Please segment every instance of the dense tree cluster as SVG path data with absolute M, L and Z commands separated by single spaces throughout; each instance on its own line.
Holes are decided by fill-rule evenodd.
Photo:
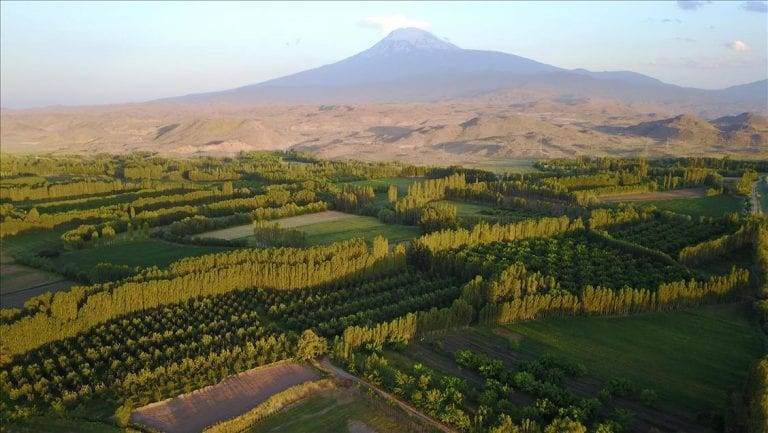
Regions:
M 621 416 L 607 416 L 606 398 L 635 393 L 622 381 L 608 383 L 600 400 L 571 393 L 562 385 L 580 369 L 552 359 L 525 362 L 514 368 L 480 353 L 456 353 L 457 366 L 480 378 L 477 385 L 415 365 L 390 365 L 381 354 L 384 349 L 397 349 L 428 333 L 477 324 L 494 325 L 553 316 L 631 314 L 728 301 L 749 293 L 750 273 L 737 267 L 723 276 L 687 269 L 752 246 L 755 259 L 753 282 L 761 284 L 756 306 L 768 324 L 768 230 L 763 219 L 750 217 L 698 218 L 634 206 L 598 207 L 602 195 L 702 186 L 721 191 L 724 177 L 739 177 L 735 187 L 744 190 L 766 163 L 703 158 L 647 161 L 641 158 L 585 158 L 537 162 L 538 173 L 496 175 L 486 170 L 459 167 L 429 168 L 393 163 L 327 161 L 299 152 L 241 153 L 232 158 L 170 159 L 151 154 L 81 157 L 3 157 L 0 161 L 0 236 L 58 228 L 63 235 L 53 251 L 38 251 L 28 263 L 40 266 L 73 249 L 112 244 L 140 235 L 170 242 L 227 245 L 221 252 L 178 260 L 165 267 L 134 268 L 106 261 L 93 267 L 94 284 L 33 298 L 21 309 L 3 310 L 0 319 L 0 416 L 17 407 L 71 408 L 96 397 L 121 401 L 120 420 L 135 406 L 188 392 L 249 368 L 289 358 L 307 360 L 330 353 L 359 375 L 456 429 L 469 432 L 620 432 Z M 268 220 L 331 209 L 376 216 L 382 221 L 419 225 L 428 233 L 406 244 L 391 246 L 385 238 L 347 240 L 324 246 L 306 246 L 306 235 Z M 254 231 L 247 241 L 205 240 L 206 232 L 251 223 Z M 754 378 L 747 404 L 764 396 L 765 384 Z M 445 200 L 485 204 L 489 209 L 465 217 L 473 208 Z M 250 414 L 254 420 L 281 404 L 282 397 Z M 765 411 L 749 409 L 756 419 L 765 419 Z M 412 181 L 406 195 L 397 189 Z
M 284 358 L 287 353 L 292 353 L 292 337 L 279 335 L 276 327 L 264 321 L 256 310 L 258 303 L 243 291 L 216 298 L 194 299 L 183 303 L 116 318 L 96 326 L 74 337 L 58 340 L 16 358 L 0 372 L 0 381 L 14 399 L 39 399 L 50 402 L 56 399 L 87 399 L 95 389 L 112 388 L 127 379 L 142 384 L 144 375 L 168 364 L 180 363 L 238 348 L 245 349 L 250 344 L 259 352 L 250 360 L 262 364 Z M 146 391 L 151 395 L 155 383 L 145 382 Z M 176 384 L 185 384 L 180 372 Z
M 640 245 L 675 256 L 685 247 L 735 231 L 738 226 L 731 220 L 723 218 L 718 219 L 703 217 L 696 218 L 668 213 L 658 213 L 653 219 L 643 222 L 631 224 L 609 231 L 613 237 Z
M 241 250 L 182 260 L 164 272 L 152 270 L 117 284 L 74 289 L 56 293 L 50 304 L 50 310 L 27 315 L 10 324 L 0 324 L 0 339 L 4 359 L 49 342 L 75 335 L 95 325 L 125 314 L 179 302 L 201 296 L 220 294 L 253 287 L 289 289 L 305 287 L 370 272 L 374 264 L 383 258 L 380 251 L 370 248 L 360 239 L 326 246 L 303 249 Z
M 438 256 L 433 262 L 433 267 L 444 272 L 454 271 L 466 276 L 480 274 L 487 276 L 499 273 L 514 263 L 525 263 L 526 269 L 556 278 L 561 287 L 574 292 L 587 285 L 599 285 L 616 289 L 626 286 L 635 286 L 654 288 L 663 282 L 687 278 L 688 272 L 668 257 L 661 257 L 632 244 L 625 245 L 598 235 L 579 232 L 571 235 L 540 238 L 523 239 L 511 242 L 493 242 Z
M 754 238 L 754 234 L 755 227 L 752 225 L 745 225 L 734 233 L 726 235 L 683 248 L 679 254 L 679 261 L 684 264 L 689 265 L 694 265 L 710 261 L 727 253 L 735 251 L 752 243 Z
M 743 269 L 733 269 L 730 274 L 723 276 L 715 276 L 706 281 L 684 280 L 661 284 L 656 290 L 626 287 L 618 290 L 600 287 L 587 286 L 577 295 L 566 292 L 557 292 L 529 295 L 499 304 L 487 304 L 480 312 L 480 322 L 488 324 L 509 323 L 536 319 L 550 316 L 627 314 L 636 312 L 669 310 L 687 306 L 696 305 L 712 301 L 732 298 L 738 289 L 745 287 L 749 280 L 749 272 Z
M 140 188 L 140 184 L 132 183 L 125 183 L 119 180 L 111 180 L 107 181 L 80 181 L 68 183 L 56 183 L 38 187 L 27 187 L 5 188 L 0 189 L 0 200 L 6 200 L 15 202 L 29 200 L 45 200 L 58 199 L 66 197 L 76 197 L 135 190 Z
M 299 247 L 306 244 L 306 233 L 299 230 L 282 228 L 279 224 L 261 220 L 256 220 L 253 225 L 253 233 L 255 242 L 260 246 L 267 247 Z
M 442 199 L 445 197 L 447 189 L 454 188 L 460 188 L 466 186 L 466 180 L 464 176 L 460 174 L 456 174 L 443 178 L 432 179 L 422 182 L 412 184 L 409 186 L 407 195 L 395 202 L 394 209 L 398 222 L 411 223 L 418 221 L 420 216 L 420 211 L 423 206 L 430 202 Z

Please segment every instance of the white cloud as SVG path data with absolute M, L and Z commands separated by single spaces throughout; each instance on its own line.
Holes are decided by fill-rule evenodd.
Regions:
M 748 44 L 743 41 L 739 40 L 734 40 L 734 41 L 726 44 L 727 47 L 735 51 L 742 52 L 747 52 L 751 50 L 751 48 Z
M 388 33 L 398 28 L 413 27 L 423 29 L 427 29 L 430 25 L 428 21 L 410 19 L 402 15 L 389 15 L 385 16 L 373 16 L 362 19 L 359 24 L 364 27 L 376 28 L 385 33 Z
M 747 58 L 733 58 L 729 56 L 728 57 L 712 58 L 713 57 L 695 58 L 685 57 L 673 58 L 661 57 L 647 61 L 638 62 L 641 65 L 661 69 L 670 69 L 668 68 L 681 69 L 712 70 L 721 70 L 725 68 L 752 68 L 760 64 L 758 60 Z

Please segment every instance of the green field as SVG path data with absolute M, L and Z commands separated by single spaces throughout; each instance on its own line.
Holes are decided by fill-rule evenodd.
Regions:
M 461 163 L 465 167 L 483 169 L 497 174 L 508 173 L 524 173 L 539 172 L 533 165 L 536 160 L 518 159 L 505 159 L 503 160 L 490 160 L 475 162 L 471 162 Z
M 651 205 L 663 210 L 696 216 L 720 217 L 733 212 L 738 212 L 742 210 L 744 199 L 736 196 L 723 194 L 715 196 L 652 201 L 644 201 L 635 205 L 642 206 Z
M 119 433 L 126 431 L 114 425 L 101 422 L 94 422 L 90 421 L 48 417 L 33 417 L 22 421 L 5 426 L 7 433 L 60 433 L 64 432 L 79 433 Z
M 464 217 L 486 217 L 489 216 L 483 213 L 493 212 L 494 207 L 485 205 L 468 203 L 459 201 L 447 200 L 443 200 L 436 203 L 449 204 L 455 206 L 457 209 L 457 215 L 459 218 Z
M 616 318 L 596 318 L 582 317 L 546 320 L 509 325 L 505 327 L 521 337 L 508 337 L 520 350 L 537 355 L 550 353 L 582 363 L 590 374 L 604 379 L 617 378 L 629 379 L 640 387 L 656 390 L 662 402 L 693 413 L 726 408 L 730 401 L 730 392 L 737 390 L 742 386 L 751 363 L 764 353 L 764 341 L 756 321 L 751 318 L 747 304 L 732 304 L 671 313 L 656 313 Z
M 74 266 L 80 269 L 86 270 L 95 266 L 99 263 L 104 262 L 132 267 L 138 266 L 142 267 L 153 266 L 164 267 L 172 262 L 185 257 L 209 254 L 226 250 L 226 248 L 201 246 L 171 243 L 154 239 L 144 239 L 131 241 L 117 241 L 112 244 L 105 244 L 85 249 L 68 251 L 51 260 L 58 266 Z
M 68 230 L 61 228 L 50 230 L 43 230 L 33 231 L 3 238 L 1 244 L 3 253 L 12 256 L 24 253 L 35 253 L 43 249 L 55 249 L 61 245 L 61 234 Z
M 443 200 L 436 203 L 449 204 L 457 207 L 457 217 L 460 219 L 465 218 L 476 221 L 478 218 L 486 220 L 490 222 L 509 223 L 526 219 L 531 218 L 544 216 L 544 214 L 533 211 L 511 209 L 491 206 L 491 205 L 478 204 L 452 200 Z
M 311 396 L 268 418 L 247 432 L 252 433 L 333 433 L 352 431 L 374 431 L 378 433 L 404 433 L 409 432 L 395 420 L 370 405 L 363 397 L 359 397 L 344 390 L 337 390 L 332 393 L 325 393 Z M 359 424 L 357 429 L 351 429 L 355 424 Z M 367 430 L 359 428 L 368 426 Z M 364 422 L 364 426 L 359 425 Z
M 373 217 L 361 216 L 341 220 L 324 222 L 294 227 L 294 229 L 299 230 L 307 234 L 307 243 L 313 245 L 330 243 L 345 239 L 358 238 L 363 238 L 370 241 L 379 235 L 386 237 L 392 245 L 421 235 L 421 229 L 417 227 L 395 224 L 386 224 Z

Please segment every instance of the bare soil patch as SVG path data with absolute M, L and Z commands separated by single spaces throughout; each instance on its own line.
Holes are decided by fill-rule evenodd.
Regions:
M 702 197 L 706 196 L 705 188 L 687 188 L 685 189 L 679 189 L 675 190 L 637 193 L 618 194 L 606 195 L 600 197 L 601 202 L 622 202 L 645 201 L 665 200 Z
M 168 433 L 198 433 L 206 427 L 242 414 L 266 400 L 271 396 L 293 386 L 320 378 L 320 374 L 310 367 L 289 362 L 282 362 L 277 364 L 250 370 L 228 378 L 219 383 L 173 398 L 150 404 L 134 411 L 130 417 L 130 422 Z

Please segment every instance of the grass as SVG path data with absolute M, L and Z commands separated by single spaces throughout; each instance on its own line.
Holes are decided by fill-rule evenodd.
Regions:
M 46 416 L 44 417 L 32 417 L 16 423 L 6 425 L 4 427 L 8 433 L 60 433 L 64 432 L 79 433 L 120 433 L 126 431 L 114 425 L 101 422 L 97 422 L 64 418 L 57 418 Z
M 652 201 L 646 201 L 637 204 L 640 206 L 652 205 L 660 209 L 695 216 L 720 217 L 729 213 L 741 211 L 743 207 L 743 198 L 732 195 L 723 194 L 715 196 L 679 199 Z
M 172 262 L 185 257 L 196 256 L 224 251 L 223 247 L 213 247 L 175 244 L 155 239 L 143 239 L 128 241 L 118 241 L 114 243 L 101 245 L 90 248 L 65 252 L 52 260 L 55 264 L 63 266 L 74 266 L 80 269 L 89 269 L 101 262 L 105 262 L 132 267 L 144 267 L 156 265 L 163 268 Z
M 494 208 L 490 206 L 485 205 L 468 203 L 459 201 L 447 200 L 443 200 L 436 203 L 449 204 L 455 206 L 457 209 L 457 215 L 459 218 L 464 217 L 490 217 L 488 215 L 483 212 L 492 212 Z
M 462 163 L 461 165 L 470 168 L 476 168 L 486 170 L 497 174 L 510 173 L 524 173 L 539 172 L 533 165 L 536 160 L 520 159 L 504 159 L 502 160 L 492 160 Z
M 247 432 L 252 433 L 265 433 L 269 432 L 290 433 L 334 433 L 351 431 L 349 427 L 350 422 L 361 422 L 378 433 L 395 433 L 408 432 L 397 421 L 373 407 L 363 398 L 358 398 L 347 391 L 342 389 L 332 392 L 313 395 L 268 418 Z
M 294 229 L 299 230 L 307 234 L 307 243 L 312 245 L 330 243 L 346 239 L 361 237 L 369 241 L 379 235 L 386 237 L 392 244 L 411 239 L 420 235 L 422 231 L 418 227 L 394 224 L 386 224 L 373 217 L 361 216 L 346 219 L 324 222 L 294 227 Z
M 730 402 L 730 393 L 739 389 L 744 384 L 750 364 L 764 353 L 764 341 L 756 321 L 751 318 L 747 304 L 731 304 L 670 313 L 655 313 L 616 318 L 594 318 L 584 317 L 546 320 L 509 325 L 506 328 L 523 337 L 510 339 L 520 350 L 537 355 L 548 353 L 582 363 L 590 374 L 607 380 L 614 377 L 629 379 L 639 387 L 653 389 L 658 393 L 662 407 L 668 404 L 691 413 L 706 412 L 726 408 Z
M 518 210 L 488 205 L 451 200 L 443 200 L 436 203 L 450 204 L 457 208 L 457 217 L 460 219 L 464 218 L 473 221 L 480 219 L 490 222 L 509 223 L 526 219 L 544 216 L 545 214 L 533 211 L 523 210 Z
M 43 249 L 54 249 L 61 244 L 61 235 L 69 229 L 60 228 L 48 230 L 33 231 L 3 238 L 1 243 L 3 254 L 14 256 L 25 253 L 35 253 Z

